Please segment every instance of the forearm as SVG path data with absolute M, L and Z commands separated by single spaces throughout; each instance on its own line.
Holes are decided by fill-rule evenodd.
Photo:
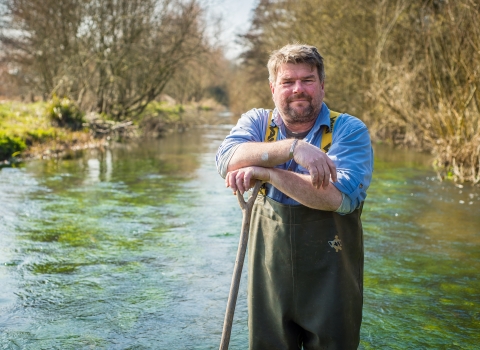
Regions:
M 321 187 L 315 188 L 312 184 L 309 176 L 274 168 L 272 169 L 268 169 L 269 174 L 269 178 L 268 182 L 286 195 L 300 203 L 310 208 L 329 211 L 334 211 L 338 209 L 342 202 L 342 193 L 331 183 L 325 188 Z
M 250 166 L 259 166 L 267 168 L 270 168 L 286 162 L 290 159 L 289 154 L 290 148 L 294 140 L 290 139 L 273 142 L 247 142 L 240 145 L 235 151 L 228 164 L 227 170 L 230 172 L 238 169 Z

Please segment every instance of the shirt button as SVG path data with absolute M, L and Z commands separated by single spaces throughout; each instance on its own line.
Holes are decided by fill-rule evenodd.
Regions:
M 360 184 L 359 187 L 362 188 L 363 188 L 363 184 Z

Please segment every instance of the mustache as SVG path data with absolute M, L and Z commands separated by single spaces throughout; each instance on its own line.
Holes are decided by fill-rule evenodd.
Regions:
M 287 102 L 291 102 L 302 99 L 305 99 L 310 102 L 312 101 L 312 98 L 309 96 L 303 93 L 302 93 L 295 95 L 288 98 L 287 97 Z

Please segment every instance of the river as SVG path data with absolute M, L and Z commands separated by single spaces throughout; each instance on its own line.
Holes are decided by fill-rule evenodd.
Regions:
M 85 151 L 76 159 L 32 161 L 19 168 L 2 168 L 0 174 L 0 349 L 217 349 L 219 344 L 242 218 L 238 203 L 216 172 L 214 158 L 217 147 L 229 130 L 229 125 L 218 125 L 170 135 L 160 140 L 127 144 L 109 149 Z M 365 286 L 361 349 L 478 349 L 480 330 L 480 189 L 474 187 L 438 181 L 426 155 L 375 145 L 375 175 L 363 211 L 365 251 Z M 231 349 L 247 349 L 246 273 L 244 269 L 232 332 Z

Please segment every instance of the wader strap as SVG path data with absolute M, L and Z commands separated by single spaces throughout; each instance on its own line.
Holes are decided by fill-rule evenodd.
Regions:
M 269 126 L 268 124 L 267 126 L 265 134 L 264 142 L 272 142 L 277 140 L 279 127 L 275 124 L 273 117 L 273 111 L 272 109 L 269 113 L 269 117 L 268 119 L 270 122 Z
M 323 152 L 327 153 L 331 146 L 332 142 L 332 138 L 334 126 L 337 118 L 340 114 L 340 113 L 334 111 L 330 111 L 330 127 L 328 127 L 324 128 L 322 136 L 321 145 L 320 147 Z
M 323 152 L 327 153 L 332 143 L 332 137 L 335 123 L 337 118 L 341 113 L 333 111 L 330 111 L 330 126 L 323 129 L 322 139 L 320 147 Z M 276 125 L 273 119 L 273 112 L 272 109 L 269 113 L 269 118 L 270 122 L 267 126 L 265 134 L 264 142 L 271 142 L 276 141 L 278 136 L 279 130 L 278 126 Z
M 270 110 L 268 120 L 271 122 L 267 125 L 265 135 L 264 142 L 271 142 L 276 141 L 278 136 L 279 130 L 278 126 L 275 124 L 273 116 L 273 110 Z M 260 195 L 266 196 L 266 188 L 265 183 L 263 183 L 259 191 Z

